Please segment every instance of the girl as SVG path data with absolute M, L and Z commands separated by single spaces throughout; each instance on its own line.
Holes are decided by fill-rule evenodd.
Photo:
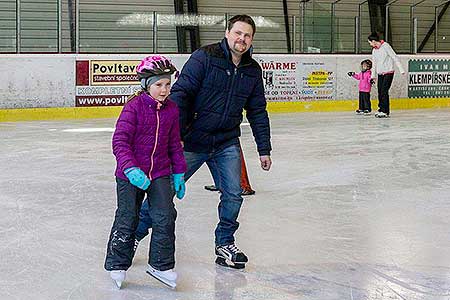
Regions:
M 373 80 L 371 78 L 371 73 L 372 63 L 369 59 L 361 61 L 361 73 L 349 72 L 348 75 L 358 80 L 359 80 L 359 107 L 356 113 L 359 114 L 370 115 L 371 111 L 371 104 L 370 97 L 371 85 L 373 84 Z
M 135 234 L 139 219 L 139 210 L 146 193 L 149 200 L 149 212 L 153 221 L 147 273 L 175 289 L 177 274 L 173 270 L 175 262 L 174 258 L 175 246 L 175 221 L 177 213 L 172 200 L 175 192 L 178 198 L 182 199 L 185 193 L 184 174 L 186 167 L 180 137 L 178 110 L 176 104 L 167 99 L 170 90 L 171 74 L 175 73 L 176 69 L 169 59 L 156 55 L 144 59 L 137 67 L 137 72 L 141 82 L 142 90 L 131 96 L 125 105 L 118 119 L 112 141 L 113 151 L 117 161 L 117 165 L 115 174 L 117 185 L 117 208 L 108 243 L 105 264 L 106 269 L 119 288 L 125 279 L 127 270 L 131 265 L 134 254 Z

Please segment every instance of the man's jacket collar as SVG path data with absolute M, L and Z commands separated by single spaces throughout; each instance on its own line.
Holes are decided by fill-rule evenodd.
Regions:
M 251 55 L 253 51 L 253 46 L 251 46 L 242 56 L 239 66 L 248 65 L 252 63 L 252 59 Z M 220 44 L 220 46 L 224 52 L 226 58 L 231 62 L 232 62 L 231 51 L 229 48 L 228 43 L 226 37 L 224 37 Z

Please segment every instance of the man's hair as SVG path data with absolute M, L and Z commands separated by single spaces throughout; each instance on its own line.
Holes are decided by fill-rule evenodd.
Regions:
M 371 41 L 378 41 L 378 42 L 380 41 L 380 37 L 378 33 L 374 32 L 373 32 L 368 36 L 368 40 Z
M 250 16 L 246 15 L 236 15 L 234 16 L 228 20 L 228 24 L 227 27 L 228 31 L 230 31 L 235 23 L 240 21 L 248 24 L 252 26 L 253 31 L 253 35 L 255 34 L 256 30 L 256 26 L 254 21 Z

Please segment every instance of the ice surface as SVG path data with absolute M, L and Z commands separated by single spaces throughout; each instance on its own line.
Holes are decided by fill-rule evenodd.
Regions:
M 249 126 L 243 126 L 242 142 L 252 186 L 257 194 L 246 198 L 239 220 L 241 225 L 237 235 L 237 244 L 250 258 L 245 271 L 223 269 L 214 265 L 213 233 L 217 220 L 218 193 L 203 190 L 203 186 L 212 183 L 208 170 L 204 167 L 188 182 L 186 199 L 177 202 L 177 271 L 179 275 L 177 290 L 173 292 L 146 274 L 148 238 L 141 242 L 133 266 L 129 271 L 122 290 L 117 290 L 103 267 L 105 248 L 116 204 L 114 173 L 115 161 L 111 153 L 111 129 L 116 121 L 112 119 L 41 122 L 0 123 L 0 299 L 111 299 L 256 300 L 301 299 L 305 300 L 380 299 L 450 299 L 450 109 L 394 111 L 390 119 L 379 119 L 347 113 L 320 113 L 274 114 L 271 118 L 274 168 L 269 172 L 261 171 Z

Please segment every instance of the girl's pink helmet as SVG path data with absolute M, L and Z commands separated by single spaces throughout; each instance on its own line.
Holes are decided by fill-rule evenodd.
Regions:
M 137 67 L 137 74 L 140 80 L 148 78 L 153 76 L 170 75 L 174 73 L 178 73 L 176 68 L 171 61 L 171 60 L 161 55 L 152 55 L 154 56 L 149 56 L 143 59 Z

